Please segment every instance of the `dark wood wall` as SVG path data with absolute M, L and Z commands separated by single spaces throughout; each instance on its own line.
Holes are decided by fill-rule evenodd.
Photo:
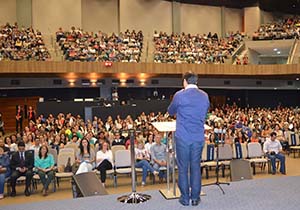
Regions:
M 21 105 L 23 110 L 23 128 L 28 125 L 28 121 L 25 114 L 27 110 L 24 109 L 27 107 L 32 106 L 34 110 L 36 110 L 37 104 L 39 97 L 22 97 L 18 98 L 0 98 L 0 111 L 2 114 L 2 119 L 4 123 L 5 132 L 14 132 L 15 130 L 16 120 L 15 115 L 16 117 L 16 107 L 17 105 Z

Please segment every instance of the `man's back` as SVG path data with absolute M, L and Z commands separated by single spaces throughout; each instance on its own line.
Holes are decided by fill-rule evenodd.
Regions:
M 191 87 L 193 88 L 188 88 L 180 91 L 176 93 L 173 100 L 174 100 L 172 104 L 169 108 L 169 112 L 176 113 L 176 135 L 187 142 L 204 141 L 204 135 L 203 137 L 204 129 L 205 119 L 207 111 L 209 107 L 209 100 L 207 94 L 203 91 L 195 87 Z

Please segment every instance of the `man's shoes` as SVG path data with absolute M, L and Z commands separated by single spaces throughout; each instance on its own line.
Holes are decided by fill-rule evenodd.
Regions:
M 184 206 L 189 206 L 189 202 L 186 202 L 181 199 L 179 199 L 179 203 Z
M 193 205 L 191 206 L 198 206 L 201 200 L 199 199 L 195 199 L 197 200 L 192 200 L 191 204 Z
M 30 196 L 30 193 L 28 189 L 26 189 L 24 193 L 26 197 L 27 196 Z
M 16 191 L 12 191 L 10 194 L 11 197 L 15 197 L 16 195 Z
M 276 171 L 272 171 L 272 175 L 275 175 L 276 173 Z
M 286 175 L 286 172 L 281 172 L 282 175 Z

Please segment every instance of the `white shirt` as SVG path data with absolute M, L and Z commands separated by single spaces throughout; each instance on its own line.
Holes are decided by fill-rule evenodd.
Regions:
M 269 140 L 267 140 L 264 144 L 263 149 L 265 153 L 273 151 L 277 154 L 278 154 L 281 149 L 282 151 L 282 147 L 280 141 L 276 140 L 275 141 Z
M 113 166 L 113 155 L 111 150 L 107 150 L 105 153 L 101 150 L 97 152 L 96 159 L 96 165 L 99 166 L 104 159 L 107 159 Z M 102 159 L 102 160 L 98 162 L 98 159 Z

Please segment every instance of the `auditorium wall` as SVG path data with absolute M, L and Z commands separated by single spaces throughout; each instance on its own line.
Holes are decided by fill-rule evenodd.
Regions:
M 206 34 L 209 32 L 221 34 L 221 7 L 206 6 L 200 5 L 185 4 L 181 4 L 181 31 L 188 33 L 196 34 L 198 33 L 202 34 Z
M 69 30 L 73 26 L 80 27 L 82 18 L 81 7 L 81 0 L 50 0 L 52 1 L 46 0 L 32 0 L 32 21 L 33 27 L 38 29 L 44 34 L 53 34 L 57 31 L 59 27 Z
M 244 16 L 245 32 L 249 35 L 251 36 L 252 35 L 254 31 L 256 31 L 261 23 L 261 18 L 260 11 L 259 7 L 247 7 L 245 8 L 244 9 Z
M 11 23 L 13 23 L 17 21 L 16 8 L 16 0 L 0 0 L 0 25 L 2 25 L 8 22 Z
M 225 27 L 224 25 L 225 33 L 231 31 L 235 32 L 238 31 L 243 31 L 243 21 L 244 13 L 243 9 L 237 9 L 229 8 L 225 8 L 224 11 Z
M 119 26 L 118 21 L 119 23 L 118 8 L 118 0 L 83 0 L 81 1 L 82 7 L 82 28 L 86 31 L 91 31 L 96 32 L 100 30 L 108 33 L 117 32 L 119 31 Z
M 120 30 L 123 31 L 127 29 L 131 30 L 134 29 L 138 29 L 142 30 L 145 36 L 152 36 L 154 30 L 160 31 L 164 31 L 168 33 L 172 33 L 172 6 L 171 2 L 156 0 L 148 1 L 150 0 L 120 0 Z

